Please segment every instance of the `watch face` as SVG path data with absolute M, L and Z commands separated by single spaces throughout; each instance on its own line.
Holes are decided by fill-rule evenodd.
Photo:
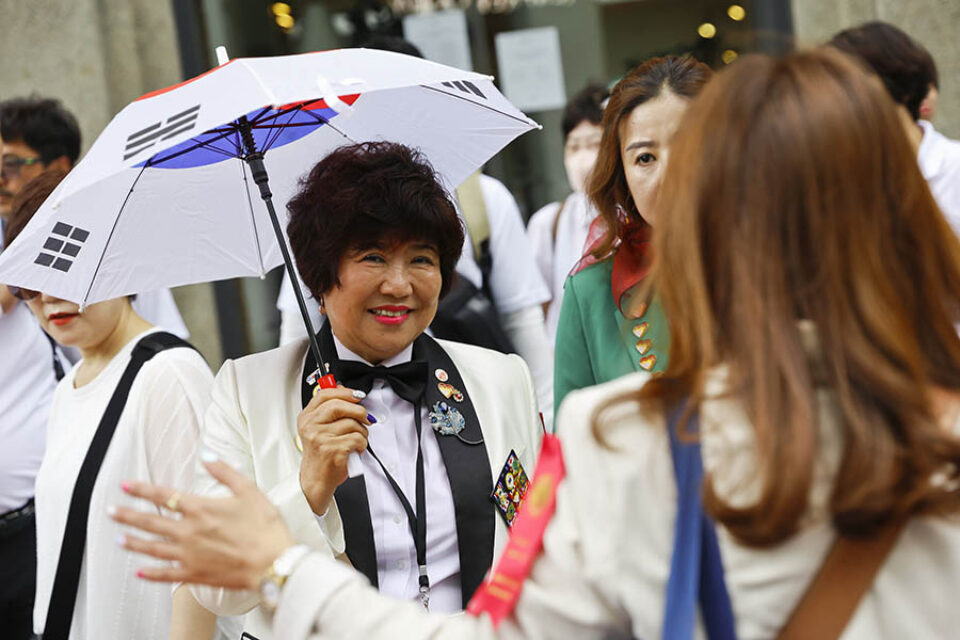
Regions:
M 264 604 L 271 608 L 276 608 L 279 602 L 280 596 L 280 586 L 276 581 L 269 579 L 264 579 L 260 587 L 261 596 Z

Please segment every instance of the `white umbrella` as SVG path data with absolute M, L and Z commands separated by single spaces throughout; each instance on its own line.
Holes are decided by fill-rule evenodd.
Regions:
M 538 126 L 499 94 L 490 77 L 391 52 L 358 48 L 287 56 L 235 59 L 181 84 L 146 95 L 127 106 L 106 127 L 82 161 L 66 177 L 11 246 L 0 255 L 0 282 L 47 293 L 85 305 L 138 292 L 242 276 L 259 276 L 283 262 L 296 282 L 283 234 L 286 219 L 285 204 L 294 193 L 298 179 L 326 154 L 344 144 L 388 139 L 421 150 L 450 191 L 517 136 Z M 273 201 L 282 206 L 276 216 Z

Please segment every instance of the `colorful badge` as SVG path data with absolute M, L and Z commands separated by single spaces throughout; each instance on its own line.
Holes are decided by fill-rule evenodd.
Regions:
M 512 526 L 518 512 L 523 499 L 527 492 L 529 485 L 527 476 L 515 452 L 511 450 L 494 489 L 491 498 L 498 508 L 508 527 Z
M 465 427 L 465 420 L 462 414 L 455 408 L 442 401 L 434 404 L 429 414 L 429 420 L 432 428 L 441 435 L 458 435 Z
M 435 370 L 435 376 L 438 381 L 443 382 L 448 382 L 449 377 L 446 371 L 439 368 Z

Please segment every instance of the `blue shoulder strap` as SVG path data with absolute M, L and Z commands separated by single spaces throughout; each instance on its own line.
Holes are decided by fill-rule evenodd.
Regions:
M 662 638 L 669 640 L 691 640 L 694 636 L 697 608 L 699 604 L 708 638 L 712 640 L 736 640 L 735 629 L 731 605 L 725 584 L 723 567 L 713 523 L 704 512 L 701 500 L 701 488 L 703 471 L 699 441 L 681 442 L 677 432 L 677 423 L 683 409 L 682 402 L 670 411 L 667 425 L 677 488 L 678 499 L 671 570 L 667 586 L 665 612 Z M 699 417 L 695 412 L 687 424 L 687 432 L 696 433 L 699 429 Z

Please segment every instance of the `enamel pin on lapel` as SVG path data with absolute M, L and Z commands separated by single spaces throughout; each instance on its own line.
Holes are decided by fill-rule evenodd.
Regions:
M 465 427 L 465 420 L 463 416 L 456 408 L 442 401 L 434 404 L 429 414 L 429 418 L 431 426 L 435 431 L 441 435 L 458 435 Z
M 435 370 L 435 377 L 439 382 L 443 383 L 448 381 L 449 377 L 447 373 L 444 369 L 439 368 Z
M 452 399 L 458 402 L 462 402 L 464 398 L 462 392 L 452 385 L 447 383 L 438 383 L 438 389 L 443 396 L 448 399 Z
M 491 496 L 506 524 L 511 527 L 529 487 L 528 478 L 515 451 L 511 450 Z

